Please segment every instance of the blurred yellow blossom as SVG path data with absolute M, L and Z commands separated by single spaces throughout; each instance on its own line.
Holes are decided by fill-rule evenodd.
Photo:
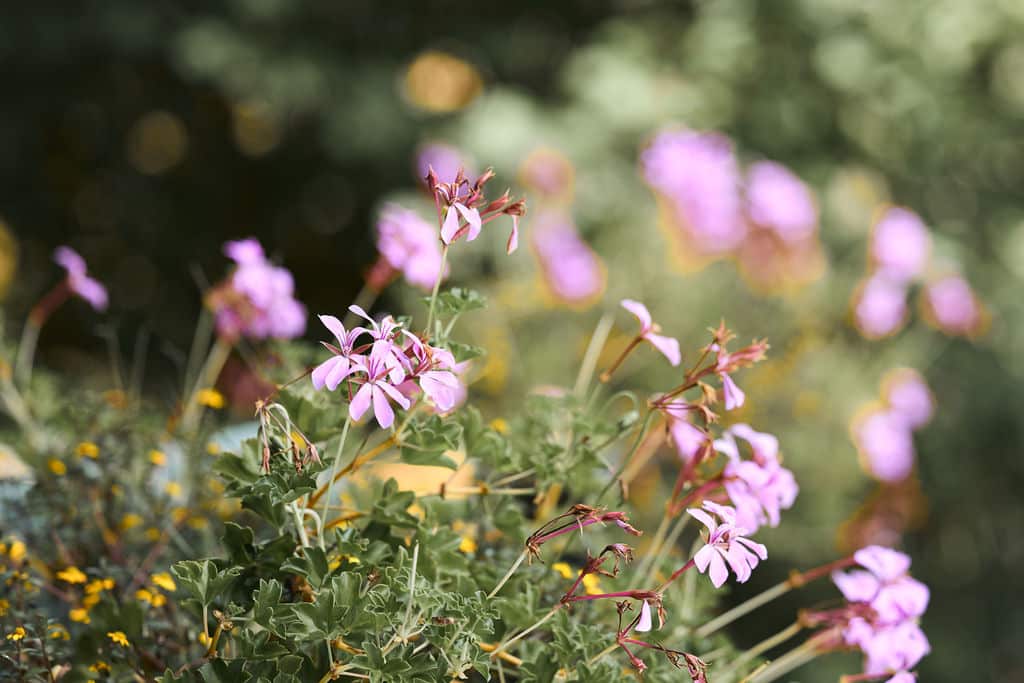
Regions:
M 475 553 L 477 550 L 477 542 L 471 537 L 467 536 L 463 536 L 460 541 L 459 550 L 464 553 Z
M 107 635 L 111 641 L 124 647 L 129 647 L 129 642 L 127 638 L 125 633 L 121 631 L 113 631 L 107 633 Z
M 212 441 L 207 443 L 206 448 L 207 453 L 212 456 L 219 455 L 221 451 L 221 446 L 217 443 Z
M 166 483 L 164 489 L 167 494 L 172 497 L 177 497 L 181 496 L 182 492 L 182 488 L 179 482 L 171 481 Z
M 24 628 L 19 626 L 14 629 L 14 631 L 10 633 L 6 637 L 7 640 L 15 641 L 16 642 L 22 640 L 26 636 L 26 632 Z
M 70 640 L 70 634 L 64 626 L 60 624 L 49 624 L 49 637 L 53 639 L 57 639 Z
M 594 595 L 602 593 L 603 591 L 600 585 L 599 575 L 594 574 L 588 574 L 583 577 L 582 582 L 585 592 L 589 595 Z
M 110 666 L 106 662 L 100 661 L 96 661 L 95 663 L 89 666 L 89 670 L 97 673 L 110 671 Z
M 155 607 L 160 607 L 166 604 L 167 600 L 165 596 L 158 591 L 145 588 L 141 588 L 134 593 L 136 598 L 149 604 Z
M 25 557 L 27 550 L 25 543 L 19 540 L 12 541 L 7 551 L 7 555 L 15 562 L 20 562 Z
M 176 584 L 170 574 L 165 572 L 161 572 L 152 575 L 151 580 L 153 584 L 167 591 L 172 592 L 176 591 Z
M 127 513 L 121 518 L 120 527 L 123 530 L 128 530 L 140 525 L 144 521 L 142 517 L 135 513 Z
M 112 590 L 116 585 L 114 580 L 108 577 L 103 579 L 95 579 L 89 582 L 85 587 L 85 593 L 88 595 L 94 595 L 106 590 Z
M 79 608 L 74 608 L 69 611 L 69 619 L 74 622 L 88 624 L 91 622 L 87 609 L 83 607 Z
M 503 418 L 499 417 L 493 419 L 490 423 L 490 427 L 499 433 L 506 434 L 508 430 L 508 422 Z
M 199 391 L 197 395 L 197 402 L 201 405 L 214 409 L 220 409 L 224 407 L 225 403 L 223 395 L 214 388 L 207 388 Z
M 75 566 L 70 566 L 56 573 L 57 578 L 67 583 L 74 584 L 80 584 L 84 583 L 88 580 L 85 574 Z
M 566 579 L 572 579 L 576 575 L 568 563 L 562 562 L 552 564 L 551 569 L 559 574 Z
M 152 464 L 158 466 L 162 466 L 166 464 L 166 455 L 161 451 L 156 449 L 152 449 L 148 454 L 149 460 Z
M 79 457 L 88 457 L 92 459 L 98 458 L 99 452 L 99 448 L 97 444 L 89 441 L 83 441 L 76 446 L 75 455 Z
M 67 468 L 63 462 L 52 457 L 48 462 L 47 465 L 50 471 L 57 476 L 62 476 L 66 474 Z
M 148 527 L 145 532 L 145 536 L 147 540 L 154 542 L 158 541 L 161 537 L 161 531 L 155 527 Z
M 10 602 L 6 599 L 0 598 L 0 617 L 5 616 L 10 606 Z

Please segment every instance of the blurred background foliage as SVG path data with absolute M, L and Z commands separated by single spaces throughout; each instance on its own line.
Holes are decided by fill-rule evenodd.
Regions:
M 570 386 L 591 328 L 623 296 L 644 300 L 662 325 L 691 351 L 706 341 L 702 331 L 723 316 L 743 339 L 766 336 L 773 346 L 769 362 L 743 376 L 750 401 L 739 418 L 778 435 L 803 491 L 780 528 L 763 534 L 773 559 L 730 599 L 739 599 L 783 578 L 789 570 L 829 560 L 852 539 L 850 520 L 878 488 L 859 468 L 847 425 L 859 406 L 875 398 L 884 371 L 903 364 L 923 371 L 938 398 L 937 418 L 917 435 L 918 477 L 897 491 L 886 491 L 918 576 L 934 589 L 924 624 L 934 651 L 920 666 L 923 681 L 1024 680 L 1024 506 L 1020 416 L 1024 410 L 1024 299 L 1024 5 L 1014 0 L 781 0 L 770 2 L 539 1 L 389 5 L 366 1 L 223 0 L 203 3 L 110 2 L 26 5 L 6 14 L 0 33 L 6 102 L 0 110 L 0 278 L 8 316 L 18 321 L 58 274 L 49 257 L 57 243 L 75 246 L 112 291 L 112 313 L 100 328 L 83 305 L 65 307 L 43 331 L 41 362 L 105 384 L 104 338 L 119 340 L 128 355 L 140 329 L 152 334 L 148 387 L 158 398 L 191 336 L 205 285 L 224 272 L 220 245 L 229 238 L 255 234 L 296 275 L 297 293 L 313 312 L 338 312 L 353 300 L 375 255 L 372 226 L 384 197 L 417 206 L 415 153 L 430 140 L 454 144 L 477 170 L 494 164 L 501 183 L 514 183 L 523 160 L 538 147 L 558 150 L 574 167 L 572 196 L 550 200 L 571 215 L 608 270 L 605 296 L 592 308 L 566 309 L 546 294 L 529 249 L 500 260 L 497 234 L 457 252 L 452 276 L 488 292 L 495 305 L 463 333 L 490 347 L 475 390 L 487 397 L 496 416 L 514 409 L 529 388 L 519 378 L 540 376 Z M 733 139 L 741 159 L 775 158 L 810 183 L 819 202 L 825 261 L 812 284 L 770 294 L 753 291 L 728 261 L 697 270 L 677 258 L 660 227 L 656 202 L 637 172 L 639 151 L 656 131 L 672 125 L 722 131 Z M 933 230 L 935 260 L 959 265 L 993 314 L 992 326 L 980 340 L 949 338 L 916 320 L 894 338 L 868 343 L 848 322 L 849 297 L 865 267 L 866 240 L 873 216 L 889 201 L 915 208 Z M 734 633 L 742 646 L 784 627 L 807 597 L 798 595 L 744 622 Z M 856 660 L 833 656 L 812 664 L 794 678 L 822 682 L 858 670 Z M 665 389 L 665 378 L 638 356 L 615 381 L 625 386 Z M 634 481 L 634 497 L 650 499 L 655 522 L 661 487 L 655 466 Z M 415 293 L 396 287 L 385 293 L 385 306 L 406 306 Z M 813 600 L 834 595 L 824 586 L 809 591 Z

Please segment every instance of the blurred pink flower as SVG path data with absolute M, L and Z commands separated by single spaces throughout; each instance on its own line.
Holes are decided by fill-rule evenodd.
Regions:
M 87 302 L 97 311 L 104 311 L 108 305 L 108 294 L 106 288 L 96 280 L 87 275 L 87 266 L 84 260 L 76 251 L 66 246 L 59 246 L 54 253 L 54 261 L 66 271 L 67 276 L 66 281 L 70 291 Z
M 469 162 L 459 149 L 449 144 L 436 142 L 423 145 L 419 148 L 416 158 L 416 168 L 419 180 L 425 179 L 431 167 L 440 181 L 446 183 L 450 183 L 454 181 L 460 169 L 464 170 L 466 175 L 473 175 L 473 170 Z
M 898 412 L 877 408 L 871 410 L 854 420 L 852 431 L 854 441 L 862 457 L 862 462 L 867 472 L 881 481 L 893 483 L 902 481 L 911 473 L 915 459 L 911 425 L 905 417 Z
M 384 207 L 377 225 L 377 247 L 383 259 L 394 269 L 400 271 L 411 285 L 429 291 L 436 282 L 442 267 L 442 255 L 436 229 L 416 213 L 394 204 L 390 204 Z
M 918 215 L 912 211 L 899 207 L 892 207 L 885 212 L 876 223 L 871 236 L 870 253 L 874 268 L 892 281 L 898 283 L 905 283 L 922 276 L 929 255 L 931 239 L 928 229 Z
M 767 551 L 764 545 L 752 541 L 746 538 L 747 530 L 736 525 L 736 514 L 733 508 L 707 501 L 703 505 L 704 510 L 691 508 L 686 511 L 703 524 L 708 529 L 708 537 L 705 544 L 696 554 L 692 560 L 700 573 L 707 573 L 716 589 L 724 584 L 728 577 L 727 563 L 734 573 L 738 582 L 742 583 L 748 580 L 759 562 L 767 558 Z
M 748 166 L 746 177 L 746 210 L 748 218 L 758 226 L 774 231 L 784 242 L 793 243 L 805 240 L 816 232 L 818 219 L 817 210 L 812 194 L 804 182 L 782 164 L 770 161 L 759 161 Z
M 926 286 L 924 295 L 927 308 L 934 322 L 940 329 L 949 334 L 968 335 L 977 331 L 981 327 L 983 320 L 982 310 L 970 286 L 964 278 L 955 275 L 946 277 L 930 283 Z
M 730 251 L 740 244 L 747 231 L 741 217 L 740 180 L 736 161 L 730 140 L 721 134 L 682 130 L 661 132 L 641 154 L 642 173 L 648 184 L 672 204 L 678 227 L 688 235 L 700 251 L 710 254 L 719 254 Z
M 930 421 L 934 412 L 934 398 L 927 384 L 922 376 L 914 370 L 907 368 L 900 368 L 889 373 L 883 381 L 883 399 L 890 409 L 904 417 L 911 429 L 918 429 Z
M 596 254 L 580 237 L 571 219 L 567 214 L 551 210 L 539 212 L 531 221 L 531 243 L 547 288 L 558 299 L 569 304 L 582 304 L 597 297 L 604 288 L 605 277 L 600 259 Z
M 755 431 L 746 424 L 738 424 L 725 431 L 722 439 L 714 441 L 715 449 L 727 455 L 728 461 L 723 471 L 724 485 L 731 502 L 735 506 L 737 524 L 752 533 L 765 524 L 775 527 L 779 525 L 781 510 L 791 508 L 799 492 L 799 488 L 791 471 L 781 466 L 778 457 L 778 439 L 772 435 Z M 752 460 L 742 460 L 735 437 L 740 437 L 750 444 L 754 456 Z
M 654 323 L 648 310 L 642 303 L 634 300 L 625 299 L 621 301 L 621 305 L 638 319 L 641 325 L 638 336 L 647 341 L 666 357 L 673 366 L 678 366 L 681 361 L 681 354 L 678 341 L 673 338 L 657 334 L 661 328 Z
M 861 286 L 855 294 L 853 303 L 855 323 L 862 334 L 869 338 L 880 338 L 893 334 L 901 328 L 907 316 L 907 292 L 906 287 L 882 274 L 875 274 L 863 282 Z

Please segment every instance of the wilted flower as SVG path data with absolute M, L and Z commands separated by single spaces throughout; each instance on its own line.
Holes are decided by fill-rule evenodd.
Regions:
M 874 226 L 870 244 L 871 260 L 876 271 L 894 283 L 906 283 L 922 275 L 929 256 L 931 238 L 927 228 L 919 216 L 908 209 L 893 206 L 883 214 Z
M 59 246 L 54 253 L 54 261 L 65 269 L 67 275 L 66 282 L 70 291 L 87 302 L 97 311 L 104 311 L 108 305 L 108 294 L 106 288 L 96 280 L 87 275 L 87 266 L 84 260 L 76 251 L 66 246 Z
M 647 341 L 666 357 L 673 366 L 677 366 L 681 361 L 681 354 L 678 341 L 673 338 L 657 334 L 661 328 L 654 323 L 648 310 L 641 302 L 625 299 L 621 301 L 621 306 L 631 313 L 639 320 L 641 327 L 637 337 Z
M 708 537 L 705 544 L 693 557 L 696 568 L 702 573 L 707 572 L 713 584 L 717 588 L 724 584 L 728 577 L 727 565 L 731 567 L 738 581 L 742 583 L 748 580 L 759 561 L 767 558 L 767 551 L 764 545 L 752 541 L 746 538 L 747 530 L 736 525 L 736 514 L 733 508 L 708 501 L 703 504 L 704 510 L 691 508 L 686 511 L 703 524 L 708 529 Z
M 384 207 L 377 225 L 377 246 L 382 259 L 392 271 L 399 271 L 411 285 L 429 291 L 442 273 L 442 256 L 436 229 L 416 213 L 394 204 L 390 204 Z M 378 279 L 385 279 L 381 274 Z

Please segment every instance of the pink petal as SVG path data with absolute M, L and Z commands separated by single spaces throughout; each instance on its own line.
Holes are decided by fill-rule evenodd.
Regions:
M 460 223 L 457 211 L 452 207 L 448 207 L 441 231 L 441 236 L 442 240 L 446 245 L 451 243 L 459 229 Z
M 706 526 L 710 533 L 714 533 L 718 526 L 714 519 L 706 512 L 697 508 L 687 508 L 687 513 L 694 517 Z
M 721 555 L 717 552 L 712 552 L 710 562 L 710 569 L 709 576 L 715 588 L 721 587 L 726 581 L 728 577 L 728 570 L 725 562 Z
M 712 557 L 715 553 L 714 549 L 709 545 L 705 545 L 693 556 L 694 563 L 699 572 L 704 573 L 711 561 Z
M 349 363 L 348 359 L 340 356 L 334 356 L 316 367 L 312 373 L 312 383 L 316 389 L 321 390 L 326 386 L 330 391 L 334 391 L 349 371 Z
M 322 323 L 336 338 L 341 346 L 345 346 L 346 331 L 342 322 L 337 317 L 330 315 L 318 315 L 319 318 Z
M 396 387 L 384 382 L 380 382 L 377 386 L 393 400 L 404 409 L 408 409 L 411 404 L 410 400 L 397 389 Z
M 506 247 L 507 254 L 511 254 L 517 250 L 518 246 L 518 221 L 519 217 L 513 214 L 512 219 L 513 227 L 508 239 Z
M 641 303 L 637 301 L 628 299 L 621 300 L 622 307 L 632 313 L 641 322 L 641 334 L 648 332 L 653 326 L 652 318 L 647 308 Z
M 468 232 L 467 241 L 473 241 L 478 237 L 482 228 L 482 221 L 478 210 L 474 208 L 470 209 L 459 203 L 455 203 L 454 207 L 461 215 L 468 225 Z
M 735 383 L 727 373 L 721 373 L 722 386 L 725 406 L 726 410 L 730 410 L 741 407 L 745 401 L 745 394 Z
M 386 429 L 390 427 L 394 421 L 394 413 L 389 403 L 386 395 L 377 384 L 373 384 L 372 395 L 374 413 L 377 421 L 381 428 Z
M 368 383 L 362 386 L 357 392 L 351 401 L 349 407 L 349 413 L 352 419 L 359 420 L 365 413 L 370 406 L 372 393 L 372 385 Z
M 669 361 L 672 366 L 678 366 L 681 361 L 681 355 L 679 343 L 675 338 L 673 338 L 648 332 L 643 337 L 662 353 Z
M 652 622 L 651 609 L 649 604 L 647 601 L 643 601 L 639 621 L 635 627 L 635 631 L 640 632 L 649 632 L 652 628 Z
M 53 257 L 56 263 L 65 269 L 69 275 L 85 275 L 87 268 L 84 259 L 74 250 L 66 246 L 60 246 L 55 249 Z
M 90 277 L 72 273 L 69 277 L 71 288 L 75 293 L 90 304 L 94 310 L 103 311 L 107 308 L 108 302 L 108 296 L 106 288 L 96 280 Z
M 911 562 L 908 555 L 891 549 L 876 545 L 871 545 L 854 552 L 854 558 L 856 562 L 870 571 L 877 577 L 883 581 L 891 581 L 905 574 L 909 569 Z

